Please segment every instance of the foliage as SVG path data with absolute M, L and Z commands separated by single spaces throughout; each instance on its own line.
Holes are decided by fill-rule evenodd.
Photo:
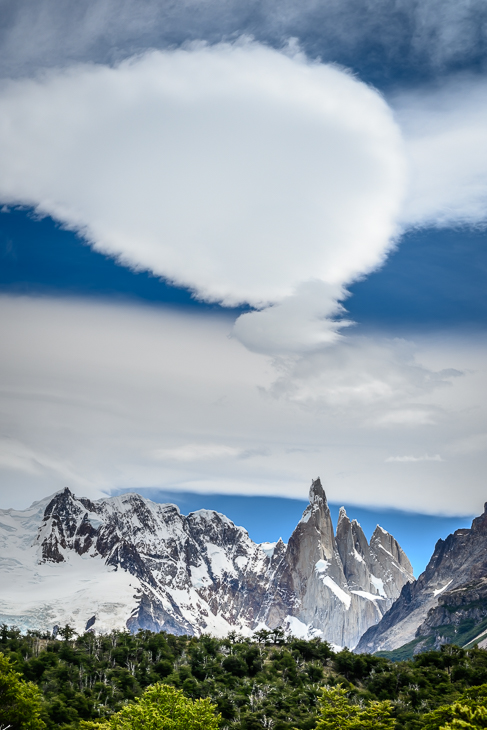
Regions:
M 394 730 L 394 720 L 391 715 L 392 711 L 392 702 L 387 700 L 379 702 L 371 701 L 364 706 L 352 702 L 349 698 L 349 694 L 345 688 L 340 685 L 336 687 L 325 687 L 320 698 L 320 714 L 315 730 L 362 730 L 373 727 L 379 730 Z
M 42 696 L 37 686 L 30 682 L 25 682 L 19 673 L 14 670 L 11 664 L 4 654 L 0 652 L 0 727 L 16 730 L 39 730 L 45 726 L 41 718 L 42 710 Z
M 99 730 L 218 730 L 220 716 L 215 713 L 216 707 L 207 699 L 192 700 L 185 697 L 183 691 L 167 685 L 158 683 L 146 689 L 142 696 L 133 703 L 127 705 L 105 722 L 97 724 L 93 723 L 84 723 L 84 728 L 88 730 L 90 726 Z
M 424 730 L 440 730 L 440 728 L 452 726 L 453 727 L 487 727 L 487 684 L 476 687 L 472 687 L 460 696 L 456 702 L 450 705 L 441 706 L 435 710 L 424 715 L 422 719 Z
M 250 639 L 233 632 L 223 639 L 206 635 L 195 637 L 140 631 L 135 635 L 122 631 L 100 636 L 90 632 L 78 636 L 67 626 L 56 640 L 49 634 L 30 632 L 23 636 L 16 628 L 0 627 L 0 648 L 25 680 L 37 684 L 44 698 L 46 730 L 81 730 L 83 723 L 106 723 L 115 715 L 142 696 L 148 687 L 162 683 L 182 692 L 191 701 L 202 699 L 214 704 L 221 715 L 220 730 L 261 730 L 266 727 L 275 730 L 310 730 L 332 728 L 331 714 L 323 714 L 323 687 L 343 689 L 350 722 L 361 722 L 356 727 L 392 727 L 391 716 L 397 730 L 437 730 L 454 720 L 466 722 L 465 718 L 442 713 L 440 725 L 431 714 L 443 707 L 458 704 L 474 709 L 485 705 L 481 685 L 487 685 L 487 651 L 477 648 L 465 649 L 445 644 L 440 651 L 428 651 L 405 661 L 393 662 L 382 656 L 357 655 L 346 649 L 335 653 L 326 642 L 315 639 L 310 641 L 284 636 L 282 632 L 259 631 Z

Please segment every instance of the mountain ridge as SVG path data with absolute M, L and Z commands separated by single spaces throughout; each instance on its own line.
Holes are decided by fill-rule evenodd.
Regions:
M 89 625 L 95 632 L 125 627 L 134 632 L 141 628 L 174 633 L 223 635 L 234 629 L 247 634 L 264 627 L 271 629 L 281 626 L 301 637 L 319 636 L 337 646 L 354 646 L 368 627 L 377 622 L 399 594 L 403 585 L 413 579 L 411 565 L 395 539 L 379 526 L 368 543 L 360 525 L 341 510 L 335 536 L 325 493 L 319 479 L 312 481 L 309 503 L 288 542 L 254 544 L 246 531 L 218 512 L 202 509 L 184 516 L 175 505 L 154 503 L 134 493 L 92 501 L 77 497 L 67 488 L 23 511 L 5 510 L 0 512 L 1 561 L 0 620 L 30 628 L 43 628 L 68 621 L 79 630 Z

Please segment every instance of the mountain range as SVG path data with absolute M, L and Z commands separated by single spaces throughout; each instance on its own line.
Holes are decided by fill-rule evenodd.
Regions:
M 206 633 L 223 636 L 233 630 L 248 636 L 261 628 L 272 629 L 280 627 L 301 638 L 321 637 L 337 648 L 347 646 L 358 652 L 382 652 L 399 659 L 447 643 L 487 646 L 487 503 L 484 514 L 474 519 L 470 529 L 460 529 L 437 543 L 425 571 L 415 581 L 409 560 L 393 536 L 377 525 L 369 544 L 357 520 L 350 520 L 342 507 L 335 532 L 325 494 L 319 478 L 311 483 L 308 505 L 287 543 L 253 543 L 246 530 L 216 511 L 199 510 L 183 516 L 176 505 L 155 503 L 134 493 L 94 501 L 76 496 L 67 488 L 32 505 L 28 510 L 0 510 L 0 621 L 23 629 L 51 630 L 68 622 L 78 631 L 106 632 L 115 629 L 164 631 L 191 635 Z
M 0 621 L 24 629 L 50 630 L 67 622 L 79 632 L 85 630 L 104 632 L 116 629 L 164 631 L 193 635 L 204 633 L 224 635 L 233 630 L 248 635 L 261 628 L 281 627 L 303 638 L 321 637 L 337 647 L 355 647 L 366 630 L 376 625 L 414 580 L 411 564 L 394 537 L 377 525 L 369 544 L 358 522 L 350 519 L 342 507 L 335 535 L 326 496 L 319 478 L 311 484 L 310 502 L 286 546 L 283 542 L 255 544 L 246 531 L 218 512 L 202 509 L 184 516 L 174 504 L 157 504 L 134 493 L 93 501 L 75 496 L 68 488 L 32 505 L 28 510 L 0 510 Z

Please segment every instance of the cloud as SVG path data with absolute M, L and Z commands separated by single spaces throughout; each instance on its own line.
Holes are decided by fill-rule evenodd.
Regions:
M 252 351 L 274 355 L 312 352 L 336 342 L 347 323 L 343 304 L 347 285 L 382 265 L 399 231 L 418 226 L 477 225 L 485 223 L 487 191 L 486 81 L 463 76 L 438 85 L 395 95 L 390 99 L 405 138 L 405 146 L 388 105 L 378 93 L 336 67 L 311 62 L 293 46 L 281 52 L 241 38 L 237 43 L 208 46 L 201 43 L 170 51 L 154 51 L 111 67 L 87 65 L 47 71 L 37 77 L 5 83 L 0 90 L 0 155 L 0 200 L 29 205 L 80 232 L 96 248 L 133 267 L 147 269 L 193 291 L 198 298 L 230 305 L 249 303 L 258 310 L 240 316 L 232 334 Z M 407 410 L 387 419 L 430 419 Z M 410 167 L 408 196 L 404 205 L 407 159 Z
M 176 3 L 165 0 L 80 0 L 75 3 L 66 3 L 61 0 L 4 0 L 1 9 L 0 38 L 4 73 L 25 73 L 40 66 L 64 65 L 77 61 L 112 62 L 152 48 L 164 49 L 193 39 L 205 39 L 213 43 L 243 33 L 253 34 L 257 39 L 279 47 L 290 37 L 298 38 L 309 54 L 340 63 L 390 83 L 395 73 L 423 78 L 471 64 L 479 66 L 485 58 L 485 5 L 483 0 L 425 0 L 421 3 L 408 0 L 343 0 L 318 3 L 314 0 L 265 0 L 242 2 L 238 0 L 181 0 Z
M 275 358 L 251 352 L 229 335 L 233 324 L 231 317 L 184 314 L 153 307 L 134 307 L 73 300 L 4 297 L 0 297 L 0 435 L 0 507 L 22 506 L 66 486 L 91 498 L 118 489 L 154 488 L 179 491 L 289 496 L 305 499 L 311 476 L 321 475 L 332 501 L 449 514 L 475 514 L 485 501 L 485 449 L 461 454 L 458 445 L 484 432 L 486 414 L 482 394 L 487 391 L 486 344 L 436 340 L 430 336 L 414 343 L 351 334 L 323 352 Z M 443 462 L 416 462 L 413 482 L 410 470 L 385 461 L 392 454 L 441 454 Z M 414 427 L 391 416 L 415 413 Z M 452 367 L 465 374 L 453 378 Z M 429 420 L 418 418 L 419 413 L 427 413 Z
M 115 66 L 80 66 L 47 72 L 38 78 L 11 82 L 0 91 L 0 152 L 3 161 L 0 176 L 0 198 L 8 204 L 25 203 L 82 233 L 96 249 L 119 258 L 126 265 L 145 269 L 192 290 L 201 299 L 232 305 L 247 303 L 260 308 L 273 304 L 270 309 L 242 316 L 233 334 L 252 349 L 263 352 L 305 351 L 334 341 L 341 326 L 334 320 L 341 311 L 336 299 L 345 297 L 344 286 L 380 265 L 391 247 L 405 184 L 405 168 L 401 138 L 389 108 L 378 93 L 337 68 L 310 62 L 295 49 L 285 54 L 243 39 L 236 43 L 207 46 L 200 43 L 181 50 L 149 53 Z
M 188 444 L 170 449 L 162 449 L 156 450 L 153 454 L 154 458 L 162 460 L 172 460 L 185 462 L 207 460 L 205 459 L 234 458 L 239 456 L 243 453 L 239 449 L 222 444 L 206 444 Z
M 404 456 L 391 456 L 386 458 L 385 463 L 409 463 L 429 461 L 438 462 L 444 461 L 439 454 L 430 457 L 427 453 L 423 455 L 418 457 L 412 455 Z
M 406 227 L 431 225 L 442 227 L 465 225 L 470 226 L 485 225 L 487 218 L 487 84 L 486 78 L 462 75 L 448 80 L 434 87 L 424 87 L 396 95 L 391 100 L 404 135 L 411 168 L 410 191 L 401 218 Z
M 404 169 L 400 134 L 381 95 L 337 68 L 308 62 L 302 54 L 286 55 L 254 43 L 243 42 L 148 53 L 111 68 L 104 66 L 80 66 L 5 85 L 0 94 L 0 153 L 2 157 L 0 196 L 5 203 L 25 203 L 83 233 L 96 249 L 120 258 L 127 265 L 146 268 L 192 290 L 203 299 L 233 305 L 246 302 L 259 307 L 291 296 L 300 283 L 316 278 L 335 288 L 379 266 L 390 247 L 404 186 Z
M 279 303 L 263 310 L 246 313 L 238 317 L 233 329 L 233 335 L 251 351 L 274 355 L 311 352 L 335 343 L 340 337 L 339 331 L 353 323 L 343 317 L 345 310 L 338 300 L 346 298 L 347 294 L 342 287 L 328 285 L 321 281 L 311 281 L 299 285 L 294 294 L 285 298 Z
M 300 357 L 278 358 L 276 364 L 279 374 L 267 392 L 274 397 L 283 397 L 308 409 L 351 415 L 356 424 L 381 426 L 389 424 L 413 425 L 435 422 L 438 415 L 433 404 L 421 402 L 437 388 L 449 387 L 452 378 L 460 376 L 462 372 L 451 369 L 436 371 L 422 365 L 417 359 L 417 347 L 412 343 L 402 339 L 356 336 L 344 339 L 337 346 Z

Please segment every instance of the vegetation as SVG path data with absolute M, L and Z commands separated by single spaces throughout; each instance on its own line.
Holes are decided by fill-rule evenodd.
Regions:
M 31 631 L 24 636 L 16 628 L 0 628 L 0 687 L 16 700 L 10 704 L 12 715 L 0 714 L 0 728 L 11 725 L 11 730 L 53 729 L 70 730 L 137 730 L 142 727 L 146 730 L 217 730 L 261 730 L 266 727 L 275 730 L 360 730 L 373 727 L 379 730 L 431 730 L 487 727 L 487 651 L 446 645 L 439 651 L 428 651 L 405 660 L 393 662 L 385 656 L 356 655 L 346 649 L 335 654 L 326 642 L 285 637 L 281 630 L 257 632 L 251 640 L 232 633 L 223 640 L 209 636 L 193 637 L 140 631 L 135 636 L 123 631 L 99 636 L 89 632 L 77 637 L 69 626 L 60 631 L 61 639 Z
M 85 730 L 143 730 L 218 730 L 220 717 L 215 711 L 216 707 L 207 699 L 192 700 L 187 698 L 182 691 L 168 685 L 158 683 L 147 688 L 135 702 L 126 705 L 118 712 L 112 715 L 107 721 L 99 723 L 89 722 L 82 723 Z
M 41 729 L 45 727 L 44 723 L 40 717 L 43 709 L 41 692 L 35 684 L 23 680 L 20 674 L 15 671 L 9 661 L 4 655 L 0 653 L 0 728 L 9 728 L 16 730 L 23 728 L 27 730 Z

